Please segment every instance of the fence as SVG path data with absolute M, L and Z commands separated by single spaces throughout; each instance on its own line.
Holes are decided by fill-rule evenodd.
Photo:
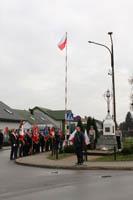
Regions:
M 122 131 L 122 139 L 123 147 L 131 147 L 132 146 L 133 148 L 133 131 Z

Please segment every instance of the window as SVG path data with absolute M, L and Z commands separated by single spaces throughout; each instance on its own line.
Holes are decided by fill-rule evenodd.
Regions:
M 39 118 L 44 121 L 46 120 L 42 117 Z
M 110 132 L 110 127 L 105 127 L 105 132 Z
M 14 113 L 8 109 L 4 109 L 7 113 L 12 114 Z
M 35 118 L 31 116 L 30 118 L 35 121 Z

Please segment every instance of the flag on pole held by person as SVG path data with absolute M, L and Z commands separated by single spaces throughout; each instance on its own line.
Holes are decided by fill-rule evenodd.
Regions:
M 34 124 L 33 129 L 32 139 L 36 142 L 34 143 L 38 143 L 39 142 L 39 138 L 38 127 L 36 124 Z
M 69 142 L 70 140 L 73 144 L 74 143 L 74 139 L 76 131 L 76 128 L 73 133 L 69 136 Z
M 48 131 L 47 127 L 45 127 L 44 132 L 44 136 L 48 136 Z
M 87 130 L 85 130 L 84 137 L 85 141 L 85 145 L 86 147 L 89 143 L 90 145 L 90 140 L 87 133 Z
M 53 126 L 50 130 L 51 137 L 52 136 L 54 136 L 55 135 Z
M 58 48 L 61 50 L 63 50 L 65 48 L 67 41 L 67 34 L 64 35 L 64 36 L 58 44 Z
M 86 147 L 89 143 L 90 145 L 90 142 L 89 138 L 87 134 L 87 131 L 85 129 L 84 138 L 84 144 Z M 70 135 L 69 140 L 70 141 L 73 143 L 74 143 L 74 139 L 76 131 L 76 130 Z
M 5 133 L 8 133 L 8 127 L 9 126 L 5 127 Z
M 63 132 L 61 128 L 61 138 L 63 136 Z
M 21 119 L 19 130 L 20 139 L 21 139 L 24 144 L 24 134 L 23 125 L 23 121 Z

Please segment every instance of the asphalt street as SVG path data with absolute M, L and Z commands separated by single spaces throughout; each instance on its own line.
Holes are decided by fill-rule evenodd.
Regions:
M 17 165 L 12 161 L 9 160 L 9 151 L 0 151 L 0 200 L 7 200 L 5 199 L 14 200 L 80 200 L 84 200 L 88 199 L 89 200 L 133 200 L 133 171 L 105 171 L 99 170 L 101 171 L 84 170 L 86 171 L 80 170 L 60 170 L 36 168 L 28 167 Z

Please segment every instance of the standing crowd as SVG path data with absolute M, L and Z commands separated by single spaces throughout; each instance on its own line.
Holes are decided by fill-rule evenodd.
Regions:
M 37 125 L 34 125 L 33 130 L 31 130 L 23 131 L 23 126 L 21 123 L 19 129 L 13 129 L 9 135 L 11 147 L 10 158 L 10 160 L 18 159 L 16 158 L 21 157 L 39 153 L 42 152 L 46 152 L 51 151 L 55 152 L 59 150 L 62 151 L 64 145 L 66 141 L 64 136 L 61 130 L 53 127 L 52 128 L 46 127 L 42 130 L 39 131 Z M 75 152 L 77 156 L 77 163 L 75 164 L 83 164 L 83 150 L 85 150 L 85 146 L 87 147 L 89 143 L 89 149 L 95 149 L 96 141 L 96 133 L 95 129 L 91 125 L 88 135 L 82 132 L 80 128 L 81 127 L 77 127 L 75 131 L 74 137 L 72 136 L 74 132 L 70 135 L 69 140 L 68 138 L 66 139 L 70 141 L 74 144 L 75 148 Z M 116 137 L 118 148 L 119 149 L 121 149 L 121 142 L 122 134 L 119 127 L 118 129 L 117 127 L 116 133 Z M 4 135 L 3 137 L 3 131 L 0 131 L 0 149 L 2 148 Z
M 52 128 L 53 129 L 47 128 L 42 131 L 38 131 L 37 125 L 33 130 L 32 132 L 28 130 L 23 132 L 25 133 L 23 134 L 22 135 L 20 130 L 18 130 L 14 129 L 10 134 L 11 151 L 10 156 L 10 160 L 13 160 L 18 158 L 19 157 L 27 156 L 30 155 L 42 152 L 52 151 L 57 145 L 60 149 L 62 148 L 63 140 L 63 135 L 62 137 L 60 131 L 61 130 Z

